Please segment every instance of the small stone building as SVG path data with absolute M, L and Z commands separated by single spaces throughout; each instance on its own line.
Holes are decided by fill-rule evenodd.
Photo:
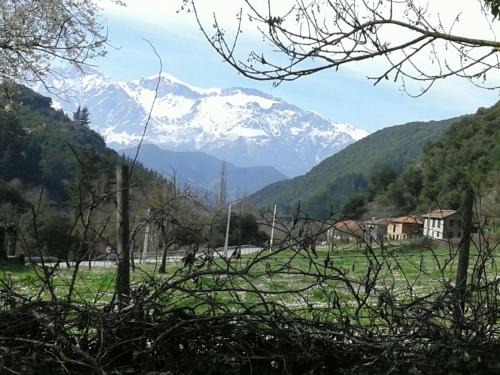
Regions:
M 365 235 L 365 229 L 363 223 L 359 221 L 355 220 L 346 220 L 344 221 L 340 221 L 334 224 L 328 229 L 327 234 L 327 242 L 330 244 L 334 242 L 359 242 L 363 240 Z
M 422 215 L 424 219 L 423 232 L 424 236 L 428 238 L 443 240 L 450 239 L 459 239 L 462 237 L 463 229 L 463 222 L 462 217 L 456 210 L 435 210 L 426 214 Z
M 422 234 L 422 229 L 423 223 L 417 216 L 413 215 L 404 216 L 391 219 L 387 227 L 387 238 L 394 240 L 401 240 L 418 237 Z
M 372 219 L 364 222 L 365 227 L 368 235 L 370 236 L 369 240 L 373 240 L 378 241 L 382 240 L 386 237 L 388 225 L 391 223 L 391 218 L 377 218 L 373 217 Z

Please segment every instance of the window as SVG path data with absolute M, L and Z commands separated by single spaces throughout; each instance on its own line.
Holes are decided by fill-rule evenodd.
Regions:
M 440 228 L 441 224 L 441 220 L 437 220 L 437 227 Z
M 397 232 L 396 231 L 396 226 L 394 223 L 393 228 L 393 233 Z
M 452 220 L 451 219 L 449 223 L 452 228 L 454 225 L 454 221 Z
M 436 219 L 432 219 L 432 227 L 434 228 L 435 227 Z
M 453 238 L 453 232 L 449 232 L 448 234 L 448 238 L 450 239 Z
M 461 238 L 462 237 L 462 233 L 460 232 L 458 232 L 457 235 L 458 238 Z

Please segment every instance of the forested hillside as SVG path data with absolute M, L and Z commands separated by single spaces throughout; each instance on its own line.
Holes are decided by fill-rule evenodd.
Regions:
M 0 203 L 10 202 L 22 206 L 30 190 L 39 190 L 43 187 L 50 199 L 56 202 L 63 203 L 69 200 L 71 182 L 88 167 L 96 173 L 95 179 L 102 178 L 112 179 L 114 175 L 114 168 L 121 159 L 117 153 L 107 147 L 100 135 L 93 131 L 86 125 L 70 119 L 61 111 L 54 110 L 51 106 L 51 99 L 40 95 L 24 87 L 19 87 L 14 98 L 0 98 Z M 139 166 L 136 173 L 154 176 Z
M 385 168 L 375 170 L 370 177 L 367 192 L 360 194 L 352 194 L 348 203 L 344 208 L 344 213 L 356 216 L 387 216 L 426 212 L 432 208 L 459 209 L 465 187 L 471 185 L 477 197 L 481 197 L 483 214 L 487 210 L 490 217 L 498 216 L 498 183 L 500 175 L 500 102 L 491 108 L 478 110 L 476 114 L 461 119 L 452 124 L 441 138 L 427 144 L 420 159 L 415 164 L 409 165 L 399 174 Z
M 452 126 L 441 140 L 431 145 L 425 150 L 421 164 L 423 169 L 424 187 L 425 196 L 429 199 L 435 199 L 439 202 L 455 207 L 459 206 L 459 198 L 455 191 L 466 183 L 471 183 L 477 186 L 486 180 L 498 174 L 500 169 L 500 102 L 488 109 L 480 109 L 474 116 L 464 119 Z
M 102 243 L 115 244 L 117 239 L 115 222 L 116 212 L 115 196 L 116 167 L 121 164 L 131 164 L 131 160 L 127 160 L 108 148 L 100 135 L 88 127 L 88 123 L 76 114 L 72 120 L 62 112 L 52 109 L 51 100 L 20 86 L 15 97 L 1 98 L 0 109 L 0 225 L 15 225 L 22 239 L 17 249 L 28 256 L 50 255 L 62 259 L 86 259 L 97 255 Z M 154 207 L 160 221 L 164 212 L 175 213 L 177 220 L 194 216 L 187 212 L 194 208 L 186 199 L 177 198 L 173 204 L 171 197 L 177 197 L 176 185 L 136 163 L 130 176 L 130 211 L 132 215 L 144 216 L 148 208 Z M 202 210 L 197 209 L 198 218 Z
M 402 172 L 407 164 L 419 159 L 426 144 L 441 137 L 444 133 L 457 119 L 451 119 L 442 121 L 418 122 L 385 128 L 374 133 L 353 144 L 322 162 L 305 175 L 289 180 L 273 184 L 259 191 L 252 196 L 252 202 L 259 207 L 270 207 L 276 203 L 284 210 L 292 211 L 300 200 L 302 204 L 302 208 L 311 215 L 319 217 L 329 216 L 330 212 L 342 209 L 353 193 L 366 191 L 368 187 L 368 177 L 378 168 L 385 165 L 389 166 L 398 174 Z

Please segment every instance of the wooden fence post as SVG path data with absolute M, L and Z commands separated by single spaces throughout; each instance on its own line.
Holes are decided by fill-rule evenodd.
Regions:
M 5 246 L 5 226 L 1 224 L 0 225 L 0 262 L 7 262 L 7 252 Z
M 146 216 L 146 226 L 144 238 L 143 249 L 140 261 L 140 263 L 145 263 L 147 258 L 149 242 L 150 242 L 150 223 L 151 209 L 150 207 L 147 211 Z
M 130 294 L 130 263 L 129 234 L 129 170 L 128 166 L 122 165 L 117 168 L 116 178 L 117 184 L 117 251 L 119 260 L 117 274 L 117 280 L 116 291 L 118 296 L 119 306 L 122 308 L 128 305 Z
M 230 228 L 231 210 L 232 205 L 230 202 L 228 209 L 228 214 L 226 228 L 225 236 L 224 249 L 224 258 L 226 258 L 227 260 L 228 252 L 229 234 Z
M 465 304 L 465 298 L 467 283 L 469 260 L 469 255 L 472 231 L 473 211 L 474 193 L 471 187 L 467 187 L 464 193 L 462 208 L 463 224 L 463 233 L 459 248 L 459 255 L 455 286 L 454 305 L 454 320 L 455 330 L 459 335 L 463 327 Z
M 275 222 L 276 216 L 277 205 L 275 203 L 274 207 L 272 223 L 270 239 L 269 246 L 270 252 L 272 252 L 274 237 Z
M 6 228 L 6 233 L 8 237 L 8 243 L 7 252 L 8 256 L 12 256 L 13 258 L 16 254 L 17 236 L 18 231 L 17 226 L 16 224 L 8 224 Z

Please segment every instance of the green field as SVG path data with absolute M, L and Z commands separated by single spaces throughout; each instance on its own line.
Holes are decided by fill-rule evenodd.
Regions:
M 360 306 L 360 300 L 365 307 L 377 303 L 380 296 L 389 295 L 401 303 L 441 292 L 455 282 L 455 270 L 457 266 L 456 249 L 445 248 L 420 250 L 394 243 L 383 249 L 361 250 L 352 245 L 345 245 L 335 249 L 319 248 L 314 252 L 285 250 L 248 255 L 232 260 L 215 259 L 210 263 L 195 262 L 189 269 L 180 262 L 168 263 L 167 274 L 158 274 L 158 264 L 137 265 L 131 274 L 133 290 L 138 292 L 140 287 L 161 299 L 164 304 L 170 307 L 187 306 L 203 310 L 212 307 L 231 309 L 257 308 L 269 302 L 295 312 L 315 310 L 320 311 L 329 311 L 339 306 L 346 311 Z M 90 268 L 82 267 L 77 274 L 72 301 L 79 303 L 101 305 L 111 302 L 115 283 L 115 268 Z M 22 296 L 33 298 L 39 296 L 44 299 L 51 299 L 50 289 L 44 286 L 44 273 L 40 266 L 10 266 L 0 267 L 0 281 L 3 286 Z M 63 299 L 67 296 L 74 270 L 70 269 L 55 270 L 50 280 L 56 296 Z M 499 254 L 493 253 L 484 263 L 484 271 L 488 278 L 494 279 L 497 274 L 495 258 Z M 478 261 L 478 250 L 471 250 L 470 266 L 472 271 Z

